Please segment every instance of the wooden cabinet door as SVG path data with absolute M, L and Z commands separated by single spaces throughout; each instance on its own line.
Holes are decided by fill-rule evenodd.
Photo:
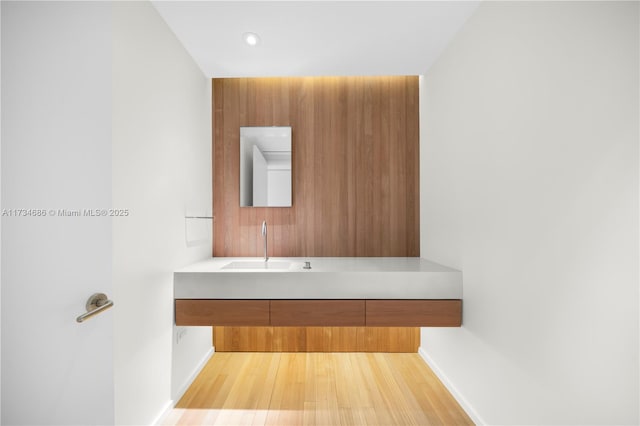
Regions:
M 400 326 L 405 327 L 416 326 L 427 327 L 425 326 L 440 327 L 457 327 L 461 326 L 462 320 L 462 300 L 366 300 L 366 326 Z
M 365 326 L 365 300 L 271 300 L 271 326 Z
M 175 301 L 175 311 L 176 325 L 183 326 L 209 326 L 213 325 L 226 326 L 235 326 L 252 325 L 256 326 L 265 325 L 269 325 L 269 300 L 220 300 L 208 299 L 204 300 L 188 299 L 179 299 Z

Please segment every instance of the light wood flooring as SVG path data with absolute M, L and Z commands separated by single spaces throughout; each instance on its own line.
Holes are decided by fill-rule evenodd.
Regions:
M 165 418 L 164 425 L 323 425 L 463 425 L 474 424 L 418 354 L 412 353 L 215 353 L 172 412 Z

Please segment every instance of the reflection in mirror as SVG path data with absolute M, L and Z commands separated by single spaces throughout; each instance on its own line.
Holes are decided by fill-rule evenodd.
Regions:
M 291 127 L 240 127 L 240 207 L 291 207 Z

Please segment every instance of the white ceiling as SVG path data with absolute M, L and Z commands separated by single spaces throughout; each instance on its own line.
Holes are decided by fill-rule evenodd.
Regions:
M 366 75 L 417 75 L 425 73 L 452 38 L 476 9 L 480 1 L 286 1 L 282 2 L 262 1 L 164 1 L 156 0 L 152 3 L 207 77 L 311 76 Z M 246 32 L 256 32 L 262 40 L 258 46 L 250 47 L 243 42 L 242 35 Z

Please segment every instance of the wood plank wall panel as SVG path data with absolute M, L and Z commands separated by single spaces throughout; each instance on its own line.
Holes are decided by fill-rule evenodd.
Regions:
M 417 352 L 420 345 L 420 327 L 235 327 L 215 326 L 213 330 L 213 341 L 216 352 L 406 352 L 413 353 Z
M 214 256 L 257 256 L 261 255 L 260 225 L 264 219 L 269 223 L 268 243 L 271 256 L 419 256 L 419 139 L 418 76 L 402 77 L 334 77 L 213 79 L 214 152 Z M 292 126 L 293 188 L 291 208 L 261 208 L 239 207 L 239 127 L 244 126 L 274 126 Z

